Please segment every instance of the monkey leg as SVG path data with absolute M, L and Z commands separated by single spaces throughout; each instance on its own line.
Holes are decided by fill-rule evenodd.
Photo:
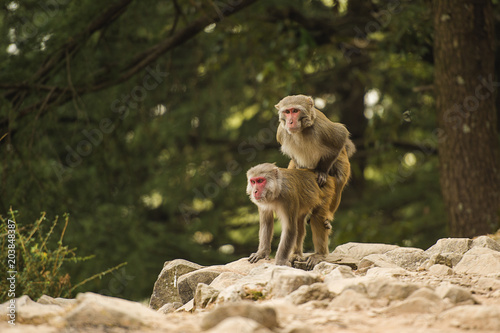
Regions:
M 305 225 L 309 214 L 305 214 L 307 215 L 301 216 L 299 217 L 297 223 L 297 233 L 296 240 L 293 252 L 291 258 L 290 256 L 290 261 L 292 264 L 292 266 L 295 261 L 302 261 L 303 259 L 303 245 L 306 233 L 306 229 Z
M 315 253 L 309 256 L 306 261 L 306 267 L 308 270 L 313 269 L 315 265 L 324 260 L 329 253 L 328 244 L 329 236 L 331 229 L 325 229 L 325 221 L 328 214 L 325 210 L 326 207 L 321 207 L 323 208 L 318 212 L 311 217 L 311 227 Z M 321 214 L 321 210 L 324 212 Z
M 272 210 L 267 210 L 259 209 L 260 224 L 259 235 L 259 246 L 257 252 L 250 255 L 249 258 L 250 263 L 255 263 L 262 259 L 268 259 L 271 251 L 271 242 L 273 234 L 274 220 L 274 215 Z
M 279 245 L 276 253 L 275 262 L 276 265 L 286 265 L 290 266 L 289 258 L 293 248 L 295 246 L 298 232 L 297 227 L 297 217 L 291 214 L 290 219 L 282 219 L 282 231 Z

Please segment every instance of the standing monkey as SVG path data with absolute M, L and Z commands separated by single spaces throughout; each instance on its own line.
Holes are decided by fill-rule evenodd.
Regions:
M 335 183 L 332 177 L 327 178 L 321 189 L 317 183 L 317 178 L 313 170 L 287 169 L 279 168 L 273 164 L 265 163 L 256 166 L 248 170 L 247 175 L 248 181 L 246 191 L 252 201 L 258 206 L 260 219 L 259 242 L 258 251 L 250 255 L 249 262 L 254 263 L 263 258 L 268 258 L 271 251 L 271 242 L 273 234 L 274 218 L 273 212 L 277 213 L 282 225 L 282 231 L 275 259 L 276 265 L 287 265 L 292 261 L 303 258 L 303 244 L 305 236 L 305 218 L 312 210 L 311 221 L 310 220 L 315 253 L 307 258 L 306 263 L 308 269 L 312 269 L 318 262 L 328 254 L 328 237 L 331 229 L 325 228 L 325 221 L 329 219 L 332 199 L 335 193 Z
M 312 98 L 304 95 L 295 95 L 285 97 L 275 106 L 278 111 L 280 123 L 277 132 L 277 140 L 281 145 L 281 151 L 291 158 L 288 169 L 300 168 L 313 169 L 317 175 L 317 183 L 321 188 L 326 183 L 328 174 L 335 177 L 335 195 L 331 207 L 332 218 L 339 205 L 343 189 L 350 176 L 350 166 L 349 159 L 354 153 L 356 149 L 349 137 L 349 133 L 344 125 L 330 121 L 322 112 L 316 109 Z

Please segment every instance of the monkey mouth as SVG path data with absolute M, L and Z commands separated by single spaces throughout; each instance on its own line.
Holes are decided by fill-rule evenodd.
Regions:
M 287 127 L 287 131 L 291 134 L 296 133 L 300 131 L 300 127 L 298 126 L 296 127 Z

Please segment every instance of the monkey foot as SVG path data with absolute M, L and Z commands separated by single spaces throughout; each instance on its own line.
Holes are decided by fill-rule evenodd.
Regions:
M 250 263 L 255 263 L 259 261 L 261 259 L 269 259 L 269 255 L 267 255 L 262 253 L 256 252 L 258 253 L 252 253 L 249 257 L 249 259 L 248 259 Z
M 305 261 L 305 258 L 302 256 L 304 255 L 294 254 L 290 256 L 290 262 L 293 268 L 295 262 L 301 262 Z
M 309 256 L 308 256 L 306 260 L 306 269 L 308 270 L 312 270 L 314 267 L 316 265 L 325 259 L 326 257 L 325 255 L 317 254 L 313 254 Z

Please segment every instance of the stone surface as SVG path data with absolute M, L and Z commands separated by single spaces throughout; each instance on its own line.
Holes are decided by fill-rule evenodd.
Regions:
M 460 273 L 477 274 L 484 275 L 495 274 L 500 275 L 500 252 L 493 250 L 489 248 L 479 247 L 475 247 L 465 253 L 462 259 L 454 268 L 456 273 Z
M 471 247 L 473 242 L 472 239 L 464 238 L 448 238 L 444 239 L 441 239 L 437 241 L 435 245 L 432 246 L 424 252 L 429 256 L 431 255 L 446 253 L 452 253 L 463 254 L 468 251 Z
M 181 303 L 185 304 L 193 298 L 197 287 L 199 283 L 209 284 L 218 276 L 222 273 L 220 270 L 209 267 L 207 268 L 203 268 L 183 275 L 179 278 L 177 288 Z
M 247 301 L 219 306 L 211 312 L 204 316 L 201 325 L 202 330 L 206 330 L 216 326 L 225 319 L 231 317 L 242 317 L 250 319 L 265 327 L 272 329 L 278 327 L 276 312 L 273 308 L 269 307 L 255 305 L 254 303 Z
M 391 250 L 397 249 L 399 247 L 395 245 L 384 244 L 368 243 L 360 243 L 350 242 L 336 247 L 332 254 L 336 254 L 341 256 L 345 256 L 360 260 L 367 256 L 371 254 L 383 254 Z
M 474 239 L 472 243 L 472 247 L 479 247 L 488 248 L 496 251 L 500 251 L 500 243 L 496 241 L 490 237 L 486 236 L 480 236 L 475 239 Z
M 330 300 L 334 298 L 334 294 L 328 290 L 327 286 L 323 283 L 314 283 L 310 285 L 303 285 L 286 297 L 289 300 L 294 304 L 301 304 L 306 303 L 311 301 L 322 300 Z
M 216 289 L 208 285 L 203 283 L 199 283 L 196 289 L 194 299 L 194 307 L 197 308 L 204 308 L 208 306 L 210 304 L 215 302 L 220 292 Z
M 483 236 L 473 240 L 455 239 L 440 240 L 429 251 L 376 244 L 349 246 L 362 259 L 355 259 L 348 254 L 329 254 L 337 263 L 321 262 L 310 272 L 272 264 L 273 260 L 263 260 L 251 265 L 246 257 L 226 265 L 201 268 L 192 264 L 197 273 L 184 278 L 191 283 L 205 272 L 217 272 L 218 276 L 209 283 L 197 283 L 195 290 L 195 297 L 183 305 L 179 302 L 167 302 L 157 312 L 139 303 L 90 293 L 80 294 L 74 299 L 65 299 L 42 296 L 36 303 L 26 296 L 16 299 L 16 326 L 0 320 L 0 333 L 94 332 L 98 333 L 157 332 L 183 332 L 196 333 L 213 332 L 292 333 L 362 332 L 379 333 L 442 333 L 498 332 L 500 328 L 500 272 L 495 270 L 498 258 L 495 241 Z M 166 263 L 177 285 L 180 279 L 179 272 L 172 274 L 172 268 L 187 263 L 181 260 Z M 361 269 L 354 269 L 364 260 L 368 265 Z M 7 312 L 9 303 L 3 303 L 0 308 Z M 356 265 L 344 265 L 347 261 Z
M 276 297 L 282 297 L 286 296 L 297 289 L 303 285 L 309 285 L 321 281 L 320 277 L 316 274 L 293 268 L 280 266 L 278 266 L 273 269 L 270 280 L 268 285 L 269 293 Z
M 470 331 L 473 330 L 489 330 L 493 332 L 500 332 L 500 306 L 489 306 L 467 305 L 455 307 L 444 312 L 438 317 L 439 326 L 444 327 L 451 327 L 458 328 Z
M 177 288 L 179 278 L 185 274 L 202 268 L 203 266 L 181 259 L 177 259 L 175 260 L 165 262 L 164 266 L 157 279 L 154 285 L 153 292 L 151 296 L 149 306 L 153 309 L 157 310 L 166 303 L 181 302 L 181 300 Z

